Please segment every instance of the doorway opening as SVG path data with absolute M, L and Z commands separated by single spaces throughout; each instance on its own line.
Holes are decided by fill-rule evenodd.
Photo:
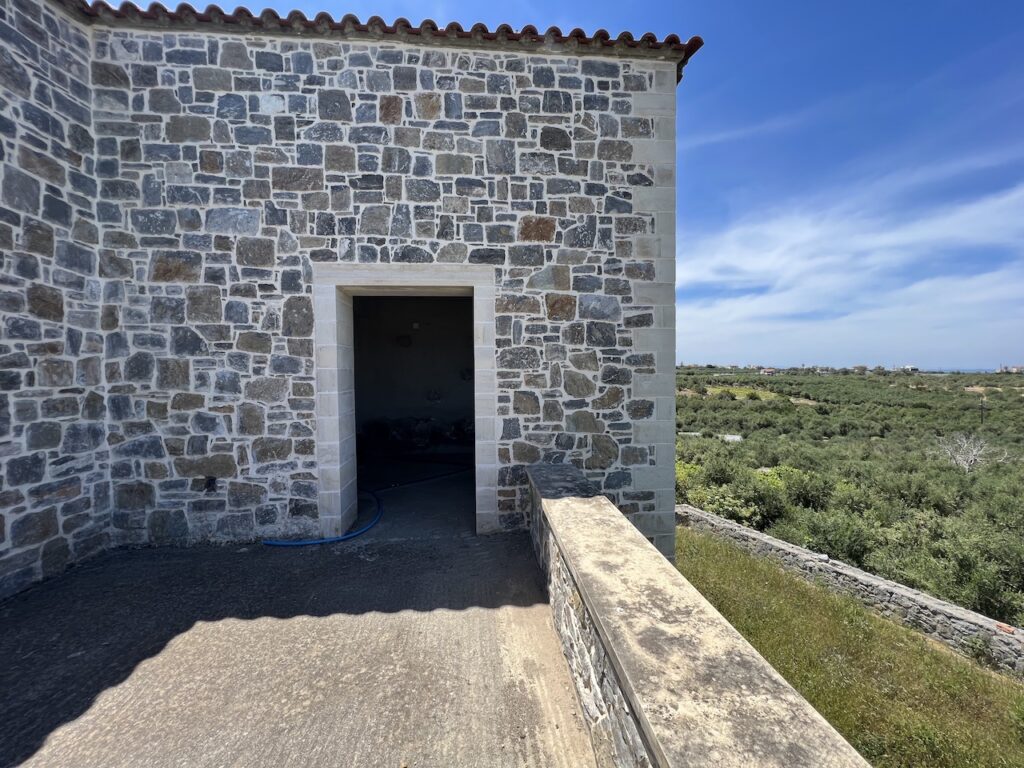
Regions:
M 474 530 L 474 387 L 473 300 L 471 296 L 387 296 L 357 295 L 352 297 L 355 428 L 358 489 L 380 491 L 392 489 L 383 499 L 388 508 L 382 526 L 400 526 L 406 535 L 412 527 L 438 528 Z
M 506 530 L 498 510 L 498 461 L 497 440 L 502 419 L 498 414 L 495 333 L 496 288 L 494 267 L 487 265 L 419 263 L 388 264 L 313 263 L 314 341 L 316 360 L 318 514 L 322 536 L 335 537 L 358 526 L 361 491 L 357 481 L 354 301 L 359 298 L 463 297 L 472 302 L 474 471 L 468 474 L 473 500 L 475 533 L 486 534 Z

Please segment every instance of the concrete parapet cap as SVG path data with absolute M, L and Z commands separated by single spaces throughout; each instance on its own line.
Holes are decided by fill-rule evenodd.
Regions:
M 810 766 L 840 768 L 866 768 L 868 764 L 756 651 L 574 466 L 537 465 L 527 468 L 530 484 L 542 514 L 605 648 L 620 687 L 634 713 L 643 740 L 656 766 L 737 768 Z

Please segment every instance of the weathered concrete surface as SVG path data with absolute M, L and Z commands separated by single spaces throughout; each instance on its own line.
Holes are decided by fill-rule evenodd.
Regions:
M 600 696 L 605 700 L 596 710 L 610 713 L 595 724 L 606 729 L 608 715 L 618 722 L 606 741 L 620 742 L 610 764 L 734 768 L 867 768 L 868 764 L 755 650 L 574 466 L 536 465 L 527 469 L 536 504 L 530 515 L 534 541 L 542 566 L 556 575 L 549 580 L 555 606 L 562 608 L 556 620 L 582 698 Z M 618 714 L 624 709 L 634 717 L 632 724 Z
M 472 474 L 382 493 L 388 507 L 382 523 L 361 539 L 329 547 L 294 549 L 248 547 L 149 550 L 108 554 L 0 604 L 0 765 L 88 766 L 580 766 L 593 765 L 593 756 L 545 601 L 543 582 L 525 533 L 472 536 Z

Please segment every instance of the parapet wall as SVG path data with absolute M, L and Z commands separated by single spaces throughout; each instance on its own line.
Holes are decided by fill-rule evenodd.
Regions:
M 680 523 L 730 540 L 753 554 L 773 558 L 783 566 L 832 590 L 853 596 L 885 617 L 893 618 L 962 653 L 983 659 L 997 668 L 1024 676 L 1024 633 L 1016 628 L 890 580 L 876 576 L 821 554 L 789 543 L 688 505 L 677 505 L 677 518 Z
M 867 763 L 743 638 L 578 470 L 567 465 L 536 465 L 528 469 L 533 501 L 530 513 L 530 529 L 538 559 L 547 576 L 554 623 L 568 661 L 600 766 L 612 766 L 808 768 L 867 768 Z

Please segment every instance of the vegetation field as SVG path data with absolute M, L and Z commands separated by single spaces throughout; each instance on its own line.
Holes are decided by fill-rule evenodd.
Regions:
M 1024 624 L 1024 375 L 783 371 L 770 377 L 751 370 L 682 367 L 677 370 L 677 486 L 679 499 L 1017 626 Z
M 784 571 L 773 562 L 751 556 L 729 542 L 680 527 L 677 538 L 677 563 L 680 570 L 739 631 L 875 768 L 1006 768 L 1024 766 L 1024 685 L 978 666 L 896 623 L 878 617 L 851 598 L 837 595 Z

